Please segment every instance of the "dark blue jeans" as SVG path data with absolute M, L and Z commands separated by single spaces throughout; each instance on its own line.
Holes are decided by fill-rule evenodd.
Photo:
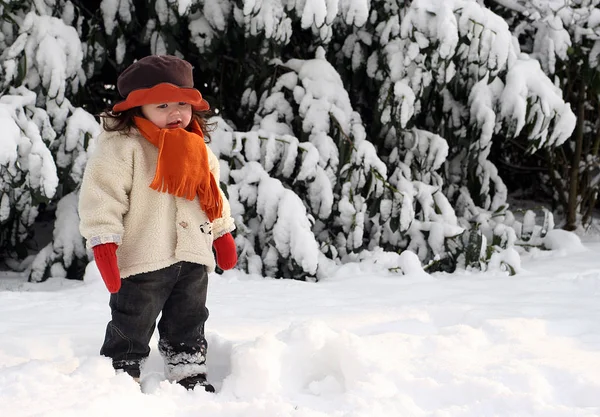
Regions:
M 149 343 L 155 328 L 157 318 L 162 310 L 162 315 L 158 324 L 159 338 L 159 350 L 165 361 L 167 378 L 177 381 L 187 377 L 206 373 L 205 360 L 207 345 L 204 333 L 204 326 L 209 314 L 206 304 L 208 277 L 205 265 L 186 262 L 180 262 L 163 269 L 136 275 L 123 279 L 121 289 L 110 297 L 112 319 L 107 326 L 105 340 L 99 354 L 112 358 L 113 367 L 118 370 L 123 370 L 134 377 L 140 377 L 140 367 L 150 352 Z

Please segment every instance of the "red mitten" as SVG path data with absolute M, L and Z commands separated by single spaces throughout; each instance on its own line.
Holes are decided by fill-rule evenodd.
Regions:
M 93 250 L 97 266 L 108 290 L 110 293 L 114 293 L 118 292 L 121 286 L 121 282 L 120 273 L 118 268 L 116 252 L 118 246 L 114 243 L 108 243 L 102 244 L 93 247 Z
M 214 240 L 213 246 L 216 252 L 216 260 L 219 267 L 224 270 L 228 270 L 233 268 L 237 262 L 237 251 L 235 242 L 230 232 Z

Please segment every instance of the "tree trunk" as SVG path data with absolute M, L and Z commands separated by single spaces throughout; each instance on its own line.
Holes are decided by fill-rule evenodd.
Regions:
M 583 139 L 584 133 L 583 129 L 584 125 L 586 87 L 584 82 L 580 81 L 579 92 L 577 99 L 577 122 L 575 134 L 575 147 L 572 160 L 569 183 L 569 193 L 566 223 L 564 227 L 565 230 L 575 230 L 577 226 L 578 192 L 579 172 L 583 143 Z

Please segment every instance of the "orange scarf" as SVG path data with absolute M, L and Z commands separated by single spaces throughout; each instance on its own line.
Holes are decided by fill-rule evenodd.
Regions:
M 181 128 L 171 129 L 161 129 L 148 120 L 135 116 L 134 121 L 141 134 L 151 143 L 159 149 L 159 153 L 155 176 L 149 187 L 155 190 L 191 200 L 198 196 L 201 207 L 211 222 L 215 219 L 222 216 L 222 199 L 217 182 L 211 172 L 209 166 L 208 153 L 203 133 L 199 125 L 195 120 L 190 124 L 191 132 Z

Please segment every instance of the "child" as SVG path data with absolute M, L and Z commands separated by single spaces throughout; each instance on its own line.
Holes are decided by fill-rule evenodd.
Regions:
M 218 265 L 224 270 L 233 268 L 237 261 L 237 250 L 230 232 L 235 229 L 228 202 L 219 188 L 219 161 L 204 142 L 209 137 L 204 114 L 210 108 L 198 90 L 193 89 L 192 64 L 173 56 L 148 56 L 132 64 L 118 77 L 117 88 L 124 100 L 114 105 L 112 111 L 103 115 L 103 129 L 85 169 L 79 200 L 80 231 L 93 251 L 99 271 L 109 291 L 112 320 L 108 323 L 101 354 L 111 358 L 114 369 L 125 371 L 139 382 L 140 368 L 150 351 L 149 344 L 160 312 L 158 349 L 165 361 L 167 377 L 189 389 L 199 385 L 214 393 L 214 387 L 207 382 L 205 359 L 207 345 L 204 334 L 204 325 L 209 313 L 206 304 L 208 273 L 215 269 L 214 248 Z

